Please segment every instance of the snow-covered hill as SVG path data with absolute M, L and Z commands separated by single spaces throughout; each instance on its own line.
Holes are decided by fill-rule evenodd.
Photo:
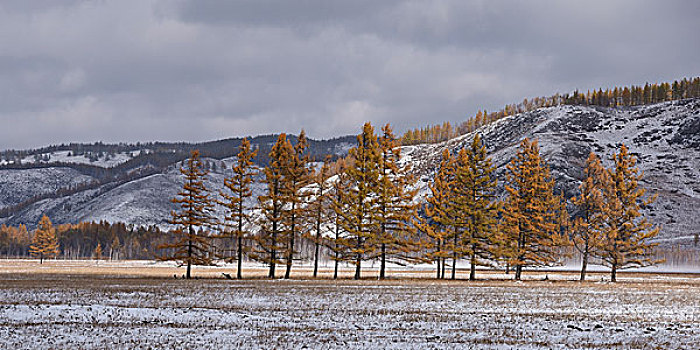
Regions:
M 210 172 L 208 187 L 216 192 L 222 188 L 224 175 L 228 174 L 241 138 L 233 138 L 196 144 L 180 143 L 152 143 L 144 145 L 133 145 L 77 144 L 53 146 L 37 150 L 0 152 L 0 178 L 0 223 L 15 225 L 23 223 L 33 228 L 43 214 L 49 215 L 56 223 L 73 223 L 83 221 L 119 221 L 137 225 L 164 225 L 174 207 L 170 201 L 182 186 L 178 163 L 188 155 L 190 150 L 199 149 L 204 155 L 213 154 L 218 158 L 204 157 L 203 161 Z M 345 136 L 327 140 L 309 140 L 309 154 L 316 159 L 324 159 L 326 155 L 344 156 L 354 144 L 355 136 Z M 267 154 L 278 135 L 263 135 L 251 139 L 252 148 L 258 149 L 257 161 L 264 165 L 268 161 Z M 296 136 L 288 135 L 288 139 L 296 143 Z
M 32 228 L 43 214 L 51 216 L 52 221 L 59 223 L 74 223 L 84 221 L 94 221 L 123 222 L 136 225 L 166 225 L 172 210 L 177 209 L 170 201 L 181 190 L 184 180 L 179 171 L 179 164 L 174 164 L 161 173 L 144 177 L 116 186 L 108 184 L 96 188 L 78 192 L 72 195 L 41 200 L 29 206 L 11 217 L 4 219 L 5 223 L 14 225 L 25 223 Z M 219 164 L 224 163 L 226 168 L 220 166 L 211 170 L 205 185 L 217 194 L 222 188 L 224 176 L 231 176 L 231 169 L 232 159 L 217 160 L 206 158 L 202 161 Z M 35 174 L 42 182 L 47 169 L 31 169 L 26 171 Z M 262 185 L 255 184 L 255 193 L 263 193 Z M 20 179 L 17 183 L 27 187 L 33 185 Z M 36 170 L 43 170 L 38 177 Z M 37 184 L 40 189 L 46 186 Z M 59 174 L 57 170 L 49 169 Z M 4 186 L 9 189 L 10 185 Z M 53 175 L 49 174 L 48 179 Z
M 52 167 L 48 168 L 28 169 L 0 169 L 0 208 L 18 204 L 26 200 L 36 196 L 56 191 L 60 189 L 85 183 L 96 180 L 92 177 L 84 175 L 74 169 L 62 167 Z
M 599 154 L 609 166 L 609 157 L 623 142 L 639 159 L 639 166 L 645 174 L 642 186 L 660 196 L 648 212 L 654 222 L 662 226 L 660 237 L 662 244 L 692 244 L 693 235 L 700 230 L 700 218 L 697 214 L 700 207 L 700 100 L 692 99 L 639 107 L 608 108 L 577 106 L 562 106 L 546 108 L 505 118 L 479 130 L 498 169 L 499 178 L 504 180 L 505 166 L 516 152 L 519 142 L 526 137 L 538 140 L 544 157 L 548 162 L 556 179 L 558 191 L 564 190 L 568 197 L 575 195 L 587 154 L 592 150 Z M 10 224 L 26 223 L 33 226 L 44 213 L 58 223 L 99 220 L 118 221 L 140 225 L 165 225 L 173 206 L 170 200 L 183 185 L 176 163 L 156 174 L 119 184 L 110 183 L 66 196 L 39 201 L 0 221 Z M 48 169 L 0 170 L 0 207 L 15 204 L 33 195 L 93 179 L 69 168 L 46 168 Z M 438 144 L 403 147 L 403 161 L 411 163 L 418 176 L 422 197 L 426 194 L 427 188 L 444 148 L 448 148 L 454 152 L 470 143 L 474 134 L 469 134 Z M 228 158 L 223 160 L 204 159 L 219 166 L 212 167 L 208 186 L 218 192 L 233 160 Z M 351 144 L 346 140 L 327 144 L 328 153 L 346 153 Z M 264 186 L 257 184 L 253 195 L 261 194 Z
M 662 227 L 659 237 L 662 243 L 673 244 L 677 243 L 690 244 L 696 232 L 700 231 L 700 219 L 697 214 L 700 207 L 700 99 L 691 99 L 638 107 L 610 108 L 575 106 L 561 106 L 546 108 L 505 118 L 479 130 L 498 170 L 499 180 L 504 180 L 505 167 L 517 150 L 520 141 L 526 137 L 539 140 L 541 152 L 549 164 L 557 183 L 557 191 L 563 190 L 569 198 L 575 195 L 583 175 L 582 171 L 589 152 L 593 151 L 603 158 L 605 166 L 610 166 L 610 156 L 624 143 L 638 158 L 638 165 L 644 174 L 642 186 L 652 193 L 658 194 L 658 199 L 649 209 L 648 214 L 654 222 Z M 443 149 L 447 148 L 454 152 L 470 144 L 475 134 L 471 133 L 439 144 L 411 146 L 404 149 L 405 161 L 412 163 L 421 180 L 420 185 L 423 196 L 427 191 L 427 184 L 439 163 Z

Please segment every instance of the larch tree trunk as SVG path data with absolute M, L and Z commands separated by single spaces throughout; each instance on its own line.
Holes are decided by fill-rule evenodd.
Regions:
M 580 275 L 580 281 L 585 281 L 587 265 L 588 263 L 588 258 L 589 254 L 588 250 L 588 246 L 586 243 L 583 254 L 582 259 L 582 267 Z
M 319 261 L 320 248 L 321 236 L 321 206 L 319 206 L 319 212 L 317 213 L 316 232 L 317 233 L 315 242 L 314 251 L 314 265 L 313 276 L 315 279 L 318 275 Z
M 187 258 L 188 256 L 187 263 L 186 278 L 189 279 L 191 278 L 191 260 L 193 252 L 192 241 L 190 238 L 188 242 L 188 253 Z M 190 235 L 190 237 L 194 234 L 193 232 L 193 228 L 191 225 L 188 227 L 188 231 Z
M 470 262 L 470 274 L 469 279 L 473 281 L 474 280 L 475 280 L 476 257 L 475 250 L 475 245 L 473 245 L 472 248 L 472 252 Z
M 243 246 L 242 237 L 240 234 L 238 238 L 237 251 L 237 279 L 242 279 L 242 270 L 243 250 Z
M 441 268 L 442 270 L 441 263 L 441 259 L 440 255 L 441 247 L 441 243 L 439 239 L 438 242 L 436 251 L 438 254 L 437 253 L 436 263 L 437 267 L 436 271 L 437 275 L 436 278 L 439 279 L 441 278 Z
M 381 259 L 380 270 L 380 274 L 379 278 L 381 279 L 385 279 L 386 263 L 386 244 L 382 242 L 381 249 Z

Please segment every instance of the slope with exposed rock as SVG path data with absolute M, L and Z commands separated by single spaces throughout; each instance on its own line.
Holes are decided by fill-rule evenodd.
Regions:
M 545 108 L 504 118 L 476 131 L 480 133 L 498 169 L 497 173 L 501 182 L 505 177 L 506 165 L 514 155 L 521 140 L 526 137 L 538 140 L 544 158 L 548 161 L 557 184 L 557 191 L 564 191 L 568 198 L 575 195 L 582 177 L 586 158 L 591 150 L 596 152 L 609 167 L 610 157 L 624 143 L 638 159 L 638 167 L 645 173 L 641 186 L 658 195 L 658 200 L 646 210 L 652 221 L 662 227 L 658 240 L 663 244 L 692 244 L 694 236 L 700 229 L 700 219 L 696 213 L 700 205 L 700 99 L 688 99 L 645 106 L 612 108 L 579 106 L 560 106 Z M 413 163 L 414 171 L 421 177 L 420 187 L 424 196 L 444 148 L 455 152 L 469 144 L 475 134 L 471 133 L 438 144 L 410 146 L 404 148 L 404 161 Z M 499 185 L 502 192 L 502 181 Z

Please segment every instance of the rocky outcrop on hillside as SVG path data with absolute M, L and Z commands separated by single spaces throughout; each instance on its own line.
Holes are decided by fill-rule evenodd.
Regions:
M 498 169 L 499 180 L 505 179 L 505 167 L 517 150 L 520 141 L 526 137 L 538 140 L 543 156 L 547 161 L 557 182 L 557 191 L 563 191 L 569 198 L 575 195 L 583 175 L 583 168 L 589 152 L 594 151 L 604 160 L 604 164 L 610 166 L 610 156 L 624 143 L 638 159 L 638 165 L 645 175 L 641 185 L 651 193 L 658 194 L 658 200 L 645 211 L 654 222 L 662 227 L 658 240 L 663 244 L 692 244 L 694 236 L 700 229 L 699 209 L 700 205 L 700 99 L 690 99 L 637 107 L 608 108 L 581 106 L 561 106 L 546 108 L 505 118 L 478 130 L 482 137 Z M 412 162 L 415 170 L 421 179 L 422 194 L 427 192 L 426 185 L 430 180 L 443 150 L 448 147 L 453 153 L 470 143 L 475 134 L 471 133 L 439 144 L 411 146 L 404 149 L 404 161 Z

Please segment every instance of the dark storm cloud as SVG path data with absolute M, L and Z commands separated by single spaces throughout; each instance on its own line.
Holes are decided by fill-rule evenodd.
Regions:
M 334 25 L 340 22 L 353 21 L 376 14 L 394 6 L 400 2 L 396 0 L 377 1 L 373 0 L 357 0 L 353 1 L 335 0 L 305 0 L 289 1 L 269 0 L 247 1 L 220 1 L 204 0 L 202 1 L 184 1 L 177 10 L 182 19 L 209 24 L 221 24 L 228 25 L 233 24 L 285 26 L 292 27 L 302 27 L 321 24 Z
M 362 122 L 392 123 L 399 131 L 431 123 L 462 120 L 479 109 L 493 110 L 526 97 L 624 84 L 669 80 L 700 74 L 698 39 L 700 6 L 696 1 L 527 1 L 268 1 L 185 1 L 16 1 L 0 2 L 0 148 L 23 148 L 70 141 L 97 141 L 200 140 L 285 131 L 297 133 L 303 126 L 312 137 L 328 137 L 357 132 Z

